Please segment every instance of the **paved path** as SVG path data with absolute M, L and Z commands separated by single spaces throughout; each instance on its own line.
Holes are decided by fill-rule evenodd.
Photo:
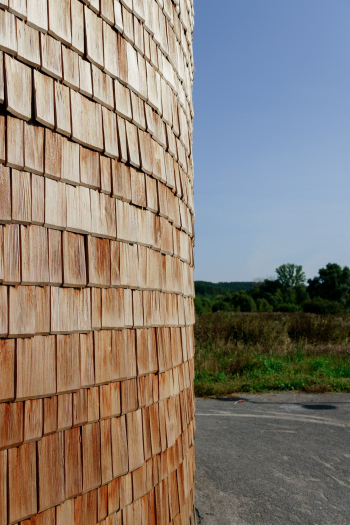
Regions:
M 198 525 L 350 525 L 350 395 L 335 394 L 327 395 L 313 395 L 284 393 L 274 395 L 246 396 L 216 400 L 212 399 L 197 399 L 196 434 L 196 459 L 197 463 L 196 484 L 197 497 L 196 502 Z M 238 398 L 246 401 L 237 403 Z

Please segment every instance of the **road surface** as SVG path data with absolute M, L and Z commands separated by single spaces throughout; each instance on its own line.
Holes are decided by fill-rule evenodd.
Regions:
M 292 393 L 264 395 L 249 395 L 220 399 L 197 399 L 196 418 L 196 504 L 198 525 L 350 525 L 350 395 L 344 394 L 311 395 Z

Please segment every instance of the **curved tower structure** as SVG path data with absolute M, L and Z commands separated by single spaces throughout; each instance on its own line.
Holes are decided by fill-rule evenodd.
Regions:
M 45 525 L 194 525 L 194 391 L 193 225 L 192 100 L 193 64 L 192 50 L 193 0 L 0 0 L 0 524 Z

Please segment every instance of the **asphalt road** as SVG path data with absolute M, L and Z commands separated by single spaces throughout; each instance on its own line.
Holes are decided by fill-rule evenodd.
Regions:
M 242 397 L 219 399 L 197 399 L 196 420 L 196 504 L 198 525 L 287 525 L 291 524 L 314 525 L 350 525 L 350 395 L 337 394 L 323 395 L 309 395 L 284 393 L 273 395 L 247 395 Z

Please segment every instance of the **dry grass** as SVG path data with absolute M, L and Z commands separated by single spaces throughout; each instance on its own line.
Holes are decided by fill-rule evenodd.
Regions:
M 350 392 L 350 317 L 320 316 L 309 314 L 241 314 L 219 313 L 200 316 L 195 327 L 196 347 L 196 373 L 195 386 L 197 395 L 221 395 L 236 392 L 261 392 L 281 390 L 300 390 L 310 392 L 342 391 Z

